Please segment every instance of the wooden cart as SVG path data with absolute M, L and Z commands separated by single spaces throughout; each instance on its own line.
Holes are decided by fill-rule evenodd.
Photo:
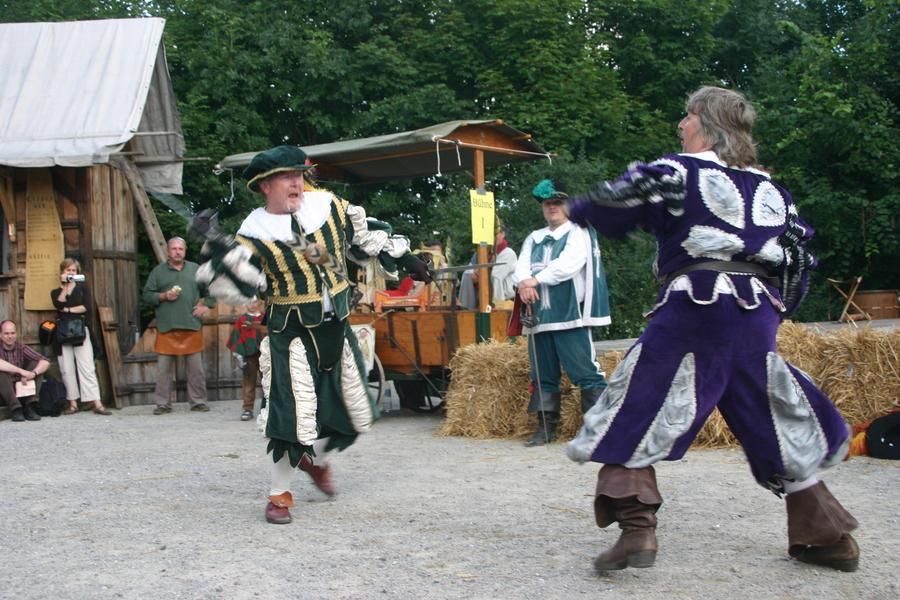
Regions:
M 476 329 L 476 311 L 435 310 L 410 312 L 392 311 L 380 314 L 356 313 L 350 316 L 352 325 L 373 325 L 375 332 L 375 361 L 369 379 L 371 387 L 380 405 L 388 379 L 393 382 L 402 406 L 418 412 L 430 412 L 441 405 L 433 399 L 444 396 L 450 377 L 449 361 L 458 348 L 480 341 Z M 510 312 L 497 310 L 489 313 L 490 339 L 505 340 Z
M 304 151 L 317 165 L 318 176 L 323 180 L 350 183 L 369 183 L 426 177 L 457 171 L 472 172 L 474 189 L 484 190 L 484 168 L 516 162 L 550 158 L 549 154 L 534 142 L 529 135 L 513 128 L 498 120 L 454 121 L 412 131 L 305 147 Z M 505 339 L 510 311 L 490 311 L 488 270 L 479 269 L 479 310 L 390 309 L 380 313 L 357 313 L 350 316 L 354 327 L 367 327 L 366 337 L 374 333 L 374 354 L 371 358 L 370 384 L 380 404 L 387 380 L 393 381 L 402 405 L 417 411 L 430 411 L 440 405 L 432 400 L 445 392 L 450 375 L 449 361 L 459 347 L 487 339 Z M 257 151 L 228 156 L 216 167 L 224 171 L 240 169 L 250 163 Z M 477 263 L 487 263 L 488 251 L 486 244 L 477 249 Z

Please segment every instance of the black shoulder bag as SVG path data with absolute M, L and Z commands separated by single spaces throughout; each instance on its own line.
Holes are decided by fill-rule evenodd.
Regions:
M 71 318 L 69 319 L 57 319 L 56 324 L 56 332 L 57 342 L 62 345 L 80 346 L 84 342 L 86 335 L 84 318 Z

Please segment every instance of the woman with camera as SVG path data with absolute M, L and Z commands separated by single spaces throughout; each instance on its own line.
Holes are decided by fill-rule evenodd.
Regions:
M 93 347 L 85 319 L 91 305 L 90 292 L 84 284 L 84 275 L 80 274 L 80 265 L 78 261 L 67 256 L 60 264 L 60 277 L 61 287 L 53 290 L 50 294 L 58 316 L 57 337 L 55 345 L 58 349 L 60 371 L 65 385 L 68 405 L 63 413 L 68 415 L 77 412 L 79 397 L 83 403 L 92 403 L 94 413 L 101 415 L 111 415 L 110 411 L 103 406 L 95 368 Z M 79 330 L 83 331 L 84 337 L 79 341 Z

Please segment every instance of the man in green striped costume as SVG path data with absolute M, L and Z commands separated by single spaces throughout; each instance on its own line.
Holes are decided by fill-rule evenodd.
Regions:
M 295 467 L 308 473 L 319 490 L 329 495 L 335 494 L 325 453 L 333 449 L 342 450 L 354 442 L 358 434 L 368 430 L 378 415 L 367 389 L 367 373 L 349 322 L 351 286 L 347 276 L 347 262 L 362 254 L 377 257 L 389 268 L 398 263 L 416 277 L 428 279 L 427 265 L 409 252 L 409 240 L 382 230 L 369 230 L 364 210 L 324 190 L 314 189 L 304 174 L 312 167 L 301 148 L 281 145 L 256 155 L 244 172 L 249 189 L 264 196 L 266 205 L 251 212 L 234 237 L 207 243 L 204 251 L 209 258 L 198 272 L 198 278 L 209 285 L 210 294 L 229 303 L 242 304 L 258 293 L 266 298 L 269 336 L 264 342 L 260 364 L 269 405 L 265 431 L 273 465 L 266 519 L 278 524 L 291 522 L 291 479 Z

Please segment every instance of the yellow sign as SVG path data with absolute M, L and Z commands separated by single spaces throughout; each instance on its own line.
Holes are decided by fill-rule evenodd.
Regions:
M 486 244 L 493 245 L 495 241 L 495 228 L 494 224 L 495 216 L 495 211 L 494 197 L 492 192 L 480 192 L 477 190 L 470 190 L 472 229 L 473 236 L 472 239 L 473 244 L 488 243 Z
M 28 169 L 26 201 L 26 257 L 24 305 L 26 310 L 54 310 L 50 295 L 51 291 L 60 286 L 59 275 L 59 265 L 64 257 L 64 241 L 51 178 L 49 169 Z

